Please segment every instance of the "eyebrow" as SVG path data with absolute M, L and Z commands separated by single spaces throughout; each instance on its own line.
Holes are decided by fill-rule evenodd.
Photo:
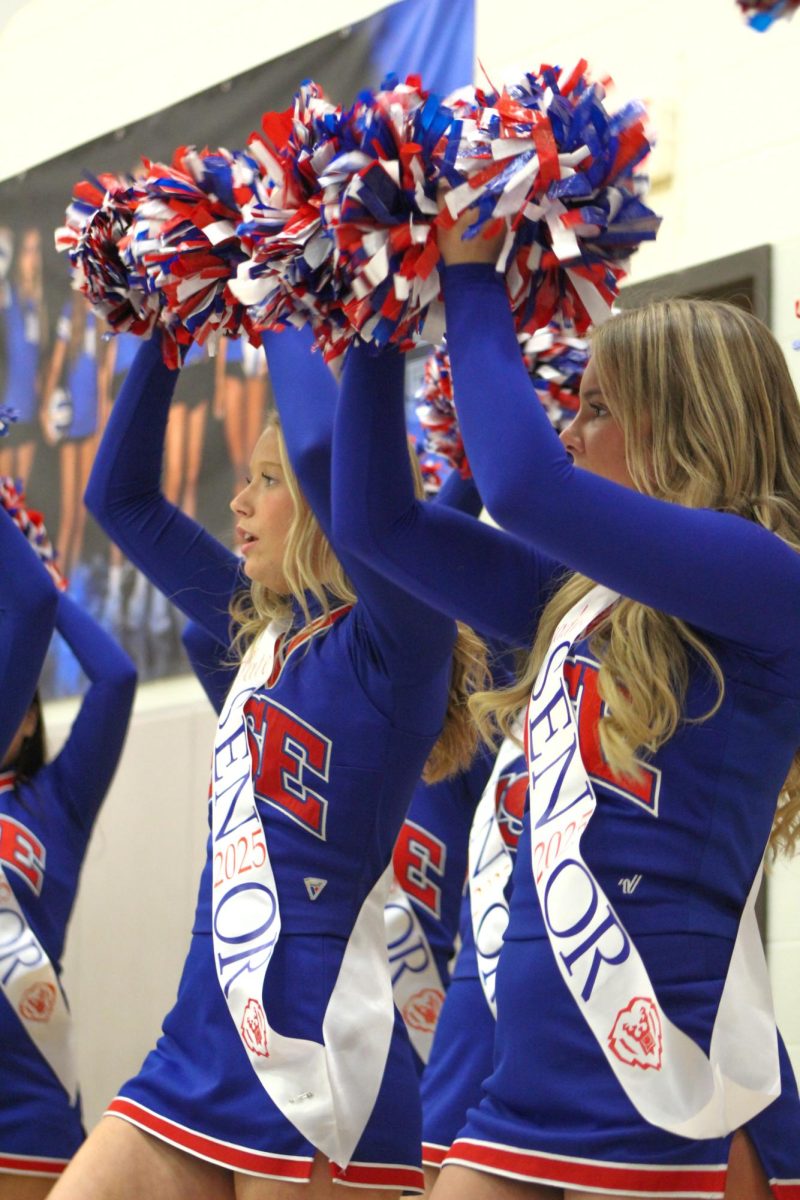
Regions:
M 602 396 L 603 394 L 602 389 L 598 388 L 591 388 L 586 391 L 582 394 L 584 399 L 594 396 Z

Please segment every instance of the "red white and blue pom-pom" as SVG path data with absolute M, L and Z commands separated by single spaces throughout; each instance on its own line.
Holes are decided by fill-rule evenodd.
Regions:
M 459 124 L 451 133 L 442 171 L 452 186 L 445 199 L 452 221 L 468 208 L 477 214 L 466 236 L 474 236 L 500 217 L 510 224 L 496 269 L 504 272 L 518 332 L 532 332 L 555 320 L 572 325 L 578 334 L 607 319 L 631 255 L 643 241 L 655 239 L 661 219 L 643 203 L 649 181 L 638 170 L 651 148 L 645 127 L 644 106 L 634 101 L 611 115 L 604 106 L 605 87 L 589 80 L 583 59 L 571 72 L 546 66 L 498 94 L 466 89 L 451 99 Z
M 338 358 L 353 335 L 341 306 L 342 278 L 336 274 L 336 246 L 323 214 L 324 197 L 319 178 L 340 150 L 342 110 L 325 99 L 321 87 L 310 81 L 302 84 L 287 112 L 264 112 L 260 130 L 251 135 L 247 154 L 259 164 L 259 173 L 250 179 L 250 194 L 244 199 L 238 233 L 247 259 L 240 264 L 230 288 L 238 299 L 249 306 L 250 317 L 259 327 L 270 328 L 285 322 L 298 325 L 310 322 L 328 360 Z
M 42 514 L 37 511 L 27 508 L 22 484 L 8 476 L 0 476 L 0 504 L 6 511 L 37 554 L 58 588 L 62 591 L 66 589 L 67 583 L 56 563 L 56 552 L 51 543 L 43 521 Z
M 192 343 L 202 345 L 223 335 L 237 336 L 243 332 L 257 345 L 258 335 L 245 307 L 227 287 L 244 257 L 237 232 L 241 204 L 249 194 L 250 181 L 257 172 L 257 164 L 246 155 L 221 149 L 215 153 L 183 146 L 177 150 L 170 165 L 145 163 L 145 171 L 138 183 L 139 193 L 123 258 L 134 276 L 145 275 L 149 291 L 160 299 L 158 321 L 165 331 L 164 354 L 168 366 L 179 366 Z
M 429 307 L 440 295 L 439 258 L 435 226 L 439 206 L 437 196 L 439 174 L 436 157 L 443 152 L 453 119 L 452 110 L 423 88 L 419 78 L 411 75 L 403 84 L 391 76 L 377 93 L 363 92 L 343 118 L 339 154 L 331 161 L 321 181 L 325 189 L 325 218 L 335 240 L 340 270 L 348 284 L 343 306 L 348 321 L 363 339 L 377 347 L 392 344 L 407 349 L 422 328 Z
M 547 327 L 521 339 L 521 351 L 537 395 L 554 427 L 559 431 L 574 418 L 579 406 L 579 388 L 589 357 L 589 340 L 577 336 L 571 328 L 552 323 Z M 459 426 L 449 357 L 445 343 L 435 347 L 425 362 L 423 381 L 417 393 L 417 415 L 424 433 L 426 451 L 444 459 L 466 479 L 471 475 Z
M 65 225 L 55 231 L 56 250 L 67 253 L 71 264 L 73 287 L 85 295 L 96 312 L 102 316 L 113 333 L 128 332 L 143 336 L 149 335 L 157 319 L 161 303 L 159 296 L 152 293 L 145 273 L 132 271 L 126 259 L 125 251 L 135 210 L 141 195 L 137 181 L 103 173 L 96 178 L 80 181 L 75 186 L 72 200 L 66 211 Z
M 251 261 L 240 267 L 233 291 L 251 306 L 252 317 L 264 327 L 286 320 L 296 324 L 309 320 L 328 361 L 338 358 L 357 332 L 369 344 L 411 346 L 429 303 L 439 295 L 439 280 L 434 268 L 439 256 L 432 222 L 438 211 L 433 152 L 452 116 L 412 78 L 402 84 L 391 78 L 377 94 L 363 92 L 346 112 L 326 101 L 318 85 L 307 81 L 296 95 L 292 111 L 264 114 L 261 130 L 249 143 L 249 152 L 262 163 L 262 174 L 244 211 L 240 234 Z
M 453 223 L 465 209 L 475 214 L 467 236 L 489 235 L 508 224 L 508 233 L 498 266 L 505 274 L 518 332 L 533 331 L 554 319 L 574 325 L 578 334 L 607 317 L 631 255 L 642 241 L 655 238 L 660 220 L 643 202 L 648 180 L 638 170 L 650 149 L 643 106 L 633 103 L 612 115 L 605 110 L 603 85 L 588 81 L 583 61 L 569 74 L 547 66 L 497 95 L 468 87 L 443 101 L 425 91 L 416 76 L 401 84 L 391 78 L 377 94 L 362 93 L 347 112 L 326 104 L 316 84 L 304 84 L 290 113 L 264 115 L 264 135 L 251 144 L 251 153 L 262 161 L 262 175 L 240 231 L 251 256 L 233 287 L 239 297 L 256 305 L 257 323 L 309 319 L 329 360 L 339 354 L 352 336 L 341 320 L 370 344 L 408 347 L 428 318 L 441 319 L 436 225 Z M 438 188 L 447 184 L 446 209 L 439 214 Z
M 423 430 L 426 450 L 431 454 L 443 457 L 455 469 L 459 470 L 466 479 L 470 473 L 466 461 L 464 446 L 458 423 L 453 393 L 452 376 L 449 357 L 446 347 L 444 343 L 436 346 L 425 362 L 423 380 L 417 394 L 417 415 Z
M 255 344 L 258 336 L 244 305 L 228 290 L 228 283 L 244 257 L 236 230 L 240 217 L 239 205 L 249 194 L 249 181 L 257 171 L 256 163 L 241 153 L 198 151 L 186 147 L 178 149 L 170 166 L 145 161 L 135 179 L 123 180 L 107 175 L 77 184 L 64 227 L 56 231 L 56 249 L 68 252 L 73 270 L 73 284 L 105 319 L 112 331 L 148 336 L 157 322 L 166 333 L 163 342 L 165 363 L 172 368 L 181 364 L 191 343 L 245 332 Z
M 769 28 L 779 18 L 790 18 L 800 7 L 800 0 L 737 0 L 738 5 L 747 18 L 748 24 L 753 28 L 762 32 Z
M 571 330 L 555 322 L 522 340 L 522 350 L 533 385 L 554 427 L 560 430 L 573 419 L 579 407 L 579 388 L 589 357 L 589 339 L 579 337 Z
M 4 405 L 0 405 L 0 437 L 6 436 L 10 431 L 10 426 L 18 420 L 18 414 L 16 409 L 12 406 Z

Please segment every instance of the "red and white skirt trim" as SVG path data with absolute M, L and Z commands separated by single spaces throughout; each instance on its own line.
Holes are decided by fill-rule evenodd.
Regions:
M 123 1097 L 117 1097 L 110 1104 L 104 1115 L 119 1117 L 181 1150 L 219 1166 L 244 1173 L 272 1179 L 308 1183 L 313 1163 L 313 1157 L 270 1154 L 211 1137 L 164 1117 L 147 1107 Z M 333 1183 L 348 1187 L 396 1189 L 402 1192 L 423 1192 L 424 1176 L 418 1166 L 352 1161 L 345 1169 L 329 1164 Z
M 70 1159 L 53 1158 L 38 1156 L 8 1154 L 0 1152 L 0 1174 L 10 1174 L 37 1177 L 57 1177 L 62 1174 Z
M 436 1168 L 440 1168 L 442 1165 L 450 1147 L 446 1145 L 440 1145 L 427 1142 L 423 1142 L 422 1147 L 422 1161 L 424 1166 Z
M 770 1179 L 769 1183 L 776 1200 L 800 1200 L 800 1179 L 784 1180 Z
M 405 1193 L 422 1193 L 424 1189 L 424 1175 L 419 1167 L 414 1166 L 379 1163 L 366 1163 L 351 1161 L 347 1168 L 341 1169 L 331 1162 L 330 1171 L 334 1184 L 360 1188 L 397 1189 Z
M 457 1139 L 444 1160 L 443 1166 L 459 1165 L 528 1182 L 533 1182 L 606 1194 L 622 1193 L 644 1197 L 684 1197 L 688 1200 L 723 1200 L 728 1165 L 656 1165 L 602 1161 L 541 1153 L 498 1144 L 470 1139 Z M 776 1195 L 782 1200 L 795 1200 L 791 1192 L 782 1194 L 776 1190 Z

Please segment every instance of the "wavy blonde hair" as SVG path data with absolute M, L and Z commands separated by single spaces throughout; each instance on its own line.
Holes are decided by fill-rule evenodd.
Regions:
M 325 615 L 341 604 L 357 602 L 357 595 L 303 494 L 289 459 L 277 412 L 273 410 L 264 429 L 277 429 L 280 466 L 294 505 L 294 511 L 284 549 L 282 567 L 290 592 L 284 596 L 254 581 L 234 597 L 230 610 L 235 629 L 231 652 L 239 662 L 249 646 L 273 619 L 287 619 L 291 613 L 291 598 L 298 603 L 307 622 L 311 620 L 307 596 L 312 595 Z M 453 651 L 451 678 L 443 729 L 427 760 L 422 776 L 426 782 L 433 783 L 456 774 L 469 766 L 477 748 L 478 733 L 469 711 L 469 699 L 477 690 L 488 686 L 489 678 L 485 643 L 467 626 L 457 622 L 457 635 Z M 417 497 L 424 497 L 423 483 L 416 456 L 412 452 L 411 459 Z
M 592 356 L 604 399 L 624 433 L 626 462 L 637 490 L 677 504 L 734 513 L 764 526 L 800 552 L 800 406 L 782 351 L 769 330 L 754 316 L 730 304 L 695 300 L 668 300 L 622 314 L 602 326 L 592 337 Z M 637 776 L 636 756 L 647 758 L 668 740 L 686 717 L 683 710 L 692 659 L 704 661 L 717 685 L 717 700 L 697 721 L 706 720 L 718 710 L 724 694 L 724 678 L 712 651 L 684 621 L 623 597 L 594 629 L 590 644 L 600 663 L 599 691 L 609 710 L 599 721 L 601 749 L 613 771 L 622 778 Z M 484 737 L 511 732 L 514 717 L 525 703 L 557 624 L 573 604 L 595 585 L 586 577 L 571 573 L 546 606 L 528 660 L 518 680 L 508 689 L 476 694 L 470 705 Z M 800 758 L 797 754 L 779 796 L 769 844 L 772 855 L 794 852 L 800 831 Z

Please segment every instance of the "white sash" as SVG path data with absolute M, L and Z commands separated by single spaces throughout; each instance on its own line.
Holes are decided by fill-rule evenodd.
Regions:
M 496 808 L 496 791 L 499 778 L 510 763 L 521 754 L 519 742 L 507 736 L 499 748 L 492 771 L 475 812 L 470 834 L 468 861 L 468 880 L 473 934 L 480 981 L 488 1005 L 496 1020 L 496 973 L 505 932 L 510 917 L 505 888 L 513 868 L 513 858 L 500 831 Z
M 0 865 L 0 987 L 25 1030 L 55 1074 L 73 1104 L 76 1100 L 78 1085 L 74 1060 L 71 1019 L 56 971 L 28 922 Z
M 780 1094 L 777 1037 L 766 965 L 755 919 L 754 906 L 762 872 L 758 870 L 744 909 L 712 1033 L 709 1057 L 664 1015 L 636 947 L 580 854 L 580 838 L 596 807 L 596 798 L 580 757 L 577 723 L 562 672 L 570 648 L 590 624 L 619 597 L 598 585 L 566 615 L 557 628 L 533 689 L 526 719 L 526 747 L 529 763 L 533 874 L 554 958 L 564 981 L 628 1097 L 646 1120 L 682 1137 L 701 1138 L 722 1137 L 746 1123 Z
M 264 980 L 281 927 L 277 890 L 261 821 L 255 804 L 244 705 L 256 687 L 263 686 L 272 673 L 276 643 L 283 629 L 273 623 L 256 641 L 244 659 L 221 712 L 215 742 L 212 775 L 212 837 L 215 851 L 237 864 L 236 844 L 244 837 L 251 848 L 246 871 L 237 871 L 214 887 L 213 934 L 216 973 L 246 1053 L 264 1089 L 286 1118 L 335 1164 L 347 1166 L 374 1107 L 389 1050 L 394 1014 L 384 935 L 383 908 L 392 874 L 391 863 L 365 900 L 350 937 L 323 1022 L 323 1044 L 307 1039 L 285 1037 L 271 1028 L 263 1003 Z
M 436 1025 L 444 998 L 445 988 L 426 934 L 408 895 L 395 877 L 384 909 L 385 931 L 394 1001 L 401 1014 L 413 1048 L 424 1063 L 428 1063 Z

